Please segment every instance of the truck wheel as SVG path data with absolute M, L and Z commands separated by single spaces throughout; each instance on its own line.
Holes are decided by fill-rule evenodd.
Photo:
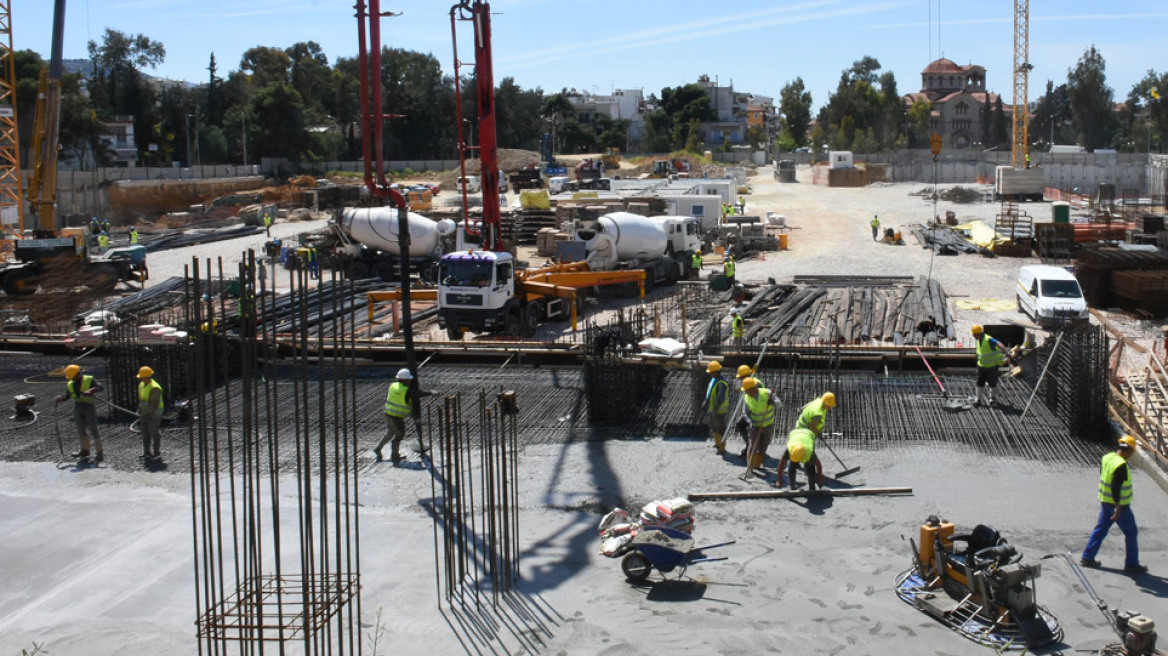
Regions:
M 545 313 L 543 304 L 539 302 L 534 302 L 527 305 L 524 312 L 523 333 L 523 337 L 530 337 L 535 334 Z
M 520 309 L 514 307 L 508 314 L 505 321 L 505 328 L 504 332 L 509 335 L 517 336 L 520 335 L 521 325 Z
M 388 281 L 394 279 L 394 270 L 391 264 L 387 262 L 375 262 L 370 269 L 370 275 L 383 281 Z
M 464 333 L 460 329 L 456 327 L 447 327 L 446 331 L 448 339 L 451 341 L 462 341 Z
M 647 267 L 644 271 L 645 275 L 644 286 L 645 292 L 647 293 L 653 289 L 655 280 L 654 272 L 652 267 Z
M 34 293 L 38 286 L 38 276 L 32 271 L 25 269 L 19 269 L 10 272 L 5 275 L 0 285 L 7 294 L 12 296 L 27 295 Z
M 364 262 L 354 261 L 350 263 L 349 272 L 349 277 L 354 280 L 362 280 L 370 277 L 370 273 L 368 265 Z
M 666 270 L 663 284 L 667 286 L 671 286 L 677 283 L 679 276 L 678 269 L 676 264 L 670 264 Z

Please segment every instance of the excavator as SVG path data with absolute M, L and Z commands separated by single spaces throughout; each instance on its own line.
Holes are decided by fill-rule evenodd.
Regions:
M 109 249 L 99 253 L 95 252 L 83 229 L 62 227 L 57 211 L 57 177 L 59 142 L 59 121 L 65 5 L 65 0 L 55 0 L 51 56 L 48 68 L 42 71 L 36 107 L 32 146 L 34 162 L 27 193 L 31 212 L 38 219 L 33 237 L 16 240 L 13 251 L 16 261 L 0 265 L 0 289 L 12 296 L 32 294 L 41 286 L 75 287 L 80 283 L 94 290 L 107 291 L 121 281 L 144 282 L 148 277 L 145 248 L 139 245 Z

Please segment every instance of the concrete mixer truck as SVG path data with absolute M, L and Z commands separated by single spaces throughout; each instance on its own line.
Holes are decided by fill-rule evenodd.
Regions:
M 646 285 L 672 284 L 686 277 L 692 254 L 701 247 L 701 221 L 694 217 L 670 216 L 647 217 L 627 212 L 614 212 L 592 219 L 577 219 L 573 225 L 576 238 L 584 242 L 587 255 L 584 260 L 592 271 L 644 269 Z
M 337 252 L 342 261 L 342 268 L 354 279 L 376 277 L 385 280 L 397 279 L 400 255 L 398 209 L 390 207 L 372 207 L 368 208 L 348 208 L 329 225 L 339 241 Z M 437 222 L 411 211 L 408 215 L 409 237 L 409 257 L 411 266 L 423 279 L 433 281 L 435 265 L 444 252 L 478 247 L 481 241 L 479 234 L 472 228 L 469 232 L 460 224 L 448 219 Z

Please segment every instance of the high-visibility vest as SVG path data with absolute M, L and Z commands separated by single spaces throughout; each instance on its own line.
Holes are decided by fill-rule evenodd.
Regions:
M 759 389 L 757 396 L 747 395 L 745 399 L 748 413 L 753 424 L 759 427 L 766 427 L 771 426 L 774 422 L 774 406 L 769 404 L 771 393 L 770 389 Z
M 412 403 L 407 397 L 408 385 L 396 381 L 389 386 L 385 407 L 385 414 L 397 417 L 406 417 L 410 415 L 412 411 Z
M 99 246 L 104 248 L 109 246 L 109 237 L 105 234 L 100 234 L 98 240 Z
M 742 338 L 744 335 L 744 319 L 739 315 L 735 315 L 732 319 L 732 336 L 735 338 Z
M 72 379 L 67 382 L 67 390 L 68 396 L 78 403 L 82 403 L 93 404 L 95 400 L 92 396 L 84 396 L 80 393 L 87 391 L 93 387 L 93 377 L 89 375 L 83 375 L 81 381 L 80 390 L 75 392 L 74 383 L 76 379 Z
M 879 223 L 878 217 L 874 217 L 870 223 L 871 227 L 876 228 L 880 227 L 880 221 Z
M 804 429 L 813 431 L 817 429 L 812 428 L 813 424 L 817 424 L 819 430 L 822 430 L 827 410 L 823 404 L 822 398 L 817 398 L 803 407 L 796 425 L 796 429 Z
M 140 404 L 148 404 L 153 390 L 157 389 L 159 393 L 159 404 L 158 411 L 161 413 L 164 409 L 164 403 L 162 399 L 162 386 L 156 381 L 151 379 L 149 383 L 144 382 L 140 382 L 138 388 L 138 396 Z
M 984 333 L 978 340 L 976 351 L 977 353 L 977 366 L 985 368 L 998 367 L 1004 360 L 1004 356 L 999 349 L 995 348 L 991 343 L 991 337 Z
M 706 403 L 707 410 L 711 413 L 724 414 L 728 413 L 729 397 L 729 383 L 723 377 L 719 376 L 712 379 L 707 388 Z M 721 389 L 721 401 L 718 400 L 719 386 Z
M 1112 495 L 1112 484 L 1115 473 L 1118 468 L 1126 464 L 1126 460 L 1117 453 L 1111 452 L 1103 456 L 1101 463 L 1101 473 L 1098 497 L 1101 502 L 1116 506 L 1116 502 Z M 1130 467 L 1128 475 L 1121 487 L 1118 505 L 1127 506 L 1131 504 L 1133 495 L 1131 483 Z
M 735 274 L 735 264 L 731 259 L 723 263 L 724 275 L 728 277 L 733 277 Z
M 132 229 L 129 234 L 130 238 L 129 244 L 138 244 L 138 233 L 136 229 Z
M 802 462 L 809 462 L 814 451 L 815 441 L 815 435 L 812 431 L 802 428 L 797 428 L 788 435 L 787 449 L 790 453 L 796 445 L 802 445 L 806 452 L 808 458 Z
M 264 213 L 263 219 L 265 227 L 270 227 L 273 222 L 272 217 L 270 213 Z
M 700 269 L 702 266 L 702 257 L 699 253 L 695 252 L 691 257 L 691 265 L 692 269 Z

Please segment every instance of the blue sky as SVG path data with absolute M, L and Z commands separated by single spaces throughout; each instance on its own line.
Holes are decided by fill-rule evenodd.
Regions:
M 817 109 L 834 89 L 842 71 L 867 54 L 896 75 L 900 94 L 920 89 L 920 70 L 942 55 L 960 64 L 977 63 L 987 68 L 987 86 L 1011 101 L 1013 1 L 889 0 L 737 0 L 733 2 L 638 0 L 498 0 L 491 4 L 496 81 L 512 76 L 521 87 L 557 91 L 564 87 L 604 94 L 620 88 L 659 93 L 661 88 L 695 81 L 702 73 L 745 92 L 776 97 L 786 82 L 802 76 Z M 299 41 L 317 41 L 331 60 L 357 54 L 355 0 L 68 0 L 65 58 L 85 58 L 87 41 L 100 39 L 106 27 L 132 34 L 141 33 L 166 45 L 167 61 L 149 74 L 197 82 L 206 82 L 209 54 L 215 53 L 221 77 L 238 68 L 242 52 L 256 44 L 285 48 Z M 1094 43 L 1106 60 L 1108 82 L 1119 101 L 1149 69 L 1168 70 L 1168 3 L 1164 0 L 1124 0 L 1109 2 L 1077 0 L 1032 0 L 1030 30 L 1030 99 L 1042 94 L 1047 79 L 1061 83 L 1082 53 Z M 452 64 L 449 12 L 452 1 L 382 0 L 382 10 L 403 14 L 383 21 L 383 44 L 434 54 L 449 74 Z M 52 0 L 15 0 L 11 7 L 15 49 L 34 49 L 47 58 L 51 40 Z M 463 23 L 459 54 L 470 61 L 469 26 Z

